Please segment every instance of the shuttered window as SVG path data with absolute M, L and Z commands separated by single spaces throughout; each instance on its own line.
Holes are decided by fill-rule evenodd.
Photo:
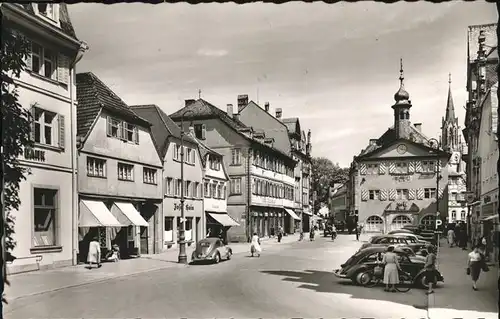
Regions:
M 33 106 L 31 109 L 31 138 L 33 142 L 46 145 L 57 147 L 61 149 L 65 149 L 65 117 L 64 115 L 49 111 L 37 106 Z

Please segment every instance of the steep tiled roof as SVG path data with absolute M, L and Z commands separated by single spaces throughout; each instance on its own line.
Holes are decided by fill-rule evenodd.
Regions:
M 170 137 L 174 137 L 180 140 L 181 134 L 181 130 L 167 114 L 156 105 L 151 104 L 149 105 L 135 105 L 131 107 L 135 113 L 148 120 L 152 124 L 151 131 L 156 148 L 159 155 L 162 159 L 164 158 L 168 149 Z M 197 144 L 198 143 L 187 134 L 183 137 L 184 141 Z
M 468 36 L 467 34 L 468 42 L 468 54 L 469 62 L 474 62 L 477 58 L 477 52 L 479 47 L 478 38 L 481 30 L 484 30 L 485 40 L 485 45 L 488 47 L 492 47 L 497 46 L 497 37 L 496 33 L 497 23 L 492 23 L 490 24 L 476 25 L 468 27 Z
M 170 118 L 175 121 L 180 121 L 181 115 L 189 109 L 189 113 L 186 113 L 185 118 L 201 118 L 208 117 L 206 118 L 215 117 L 220 118 L 223 122 L 232 128 L 237 130 L 248 127 L 244 123 L 234 118 L 229 117 L 226 112 L 223 111 L 212 104 L 202 99 L 199 99 L 194 102 L 177 111 L 170 115 Z
M 185 120 L 192 119 L 202 119 L 217 118 L 219 119 L 231 128 L 236 131 L 248 140 L 255 143 L 262 145 L 271 149 L 274 151 L 286 156 L 290 158 L 290 155 L 274 147 L 269 146 L 241 132 L 244 130 L 253 131 L 251 127 L 247 126 L 239 120 L 228 116 L 227 113 L 210 103 L 202 99 L 198 99 L 170 115 L 170 118 L 175 121 L 180 121 L 182 113 Z
M 198 145 L 199 153 L 200 151 L 200 156 L 204 166 L 206 165 L 206 158 L 207 154 L 209 154 L 214 155 L 218 157 L 222 160 L 223 159 L 223 155 L 217 152 L 206 145 L 194 136 L 192 135 L 194 134 L 190 134 L 190 136 Z
M 74 29 L 72 25 L 67 7 L 67 4 L 61 2 L 57 2 L 59 3 L 59 17 L 61 29 L 65 34 L 77 39 Z M 35 12 L 33 7 L 34 3 L 23 3 L 18 5 L 23 8 L 29 13 L 35 16 Z
M 122 100 L 94 74 L 90 72 L 76 74 L 77 100 L 78 100 L 77 113 L 77 136 L 86 137 L 100 111 L 104 108 L 108 112 L 119 115 L 134 123 L 147 127 L 149 127 L 150 123 L 136 115 L 124 101 Z

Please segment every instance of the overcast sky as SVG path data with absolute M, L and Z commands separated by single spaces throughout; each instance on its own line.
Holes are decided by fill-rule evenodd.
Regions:
M 379 137 L 392 123 L 393 96 L 399 85 L 399 58 L 403 58 L 406 88 L 412 101 L 411 119 L 413 123 L 422 122 L 425 135 L 437 137 L 446 103 L 448 87 L 448 73 L 452 72 L 452 90 L 457 113 L 463 126 L 466 73 L 466 34 L 468 25 L 497 22 L 496 5 L 480 2 L 456 2 L 439 4 L 417 3 L 378 4 L 373 2 L 329 5 L 324 3 L 254 4 L 205 4 L 201 5 L 175 4 L 150 5 L 144 4 L 78 4 L 69 6 L 71 18 L 78 37 L 89 44 L 90 49 L 78 65 L 78 72 L 92 71 L 128 104 L 155 103 L 170 114 L 182 107 L 185 99 L 197 98 L 199 88 L 203 98 L 224 109 L 228 103 L 236 104 L 237 94 L 248 94 L 249 98 L 261 104 L 269 100 L 273 115 L 275 107 L 283 108 L 283 117 L 299 117 L 303 129 L 312 129 L 313 156 L 324 156 L 345 167 L 367 145 L 369 139 Z

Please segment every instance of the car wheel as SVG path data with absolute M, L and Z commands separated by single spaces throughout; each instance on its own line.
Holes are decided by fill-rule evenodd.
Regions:
M 359 284 L 363 286 L 367 286 L 372 280 L 372 274 L 368 272 L 364 272 L 364 270 L 362 273 L 361 271 L 357 277 L 357 280 Z
M 228 251 L 227 258 L 227 260 L 230 260 L 232 255 L 232 251 Z
M 355 279 L 355 283 L 358 285 L 362 285 L 361 281 L 362 277 L 363 276 L 365 272 L 363 271 L 361 271 L 357 273 L 354 276 Z
M 214 258 L 214 261 L 216 264 L 220 262 L 220 255 L 221 254 L 217 253 Z

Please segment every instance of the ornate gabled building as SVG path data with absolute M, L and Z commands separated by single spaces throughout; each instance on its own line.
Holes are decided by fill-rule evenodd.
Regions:
M 467 84 L 468 98 L 466 109 L 465 128 L 463 132 L 468 147 L 467 168 L 467 190 L 470 195 L 469 204 L 469 229 L 470 237 L 474 240 L 481 236 L 488 237 L 494 229 L 498 230 L 498 174 L 497 170 L 498 156 L 498 97 L 497 93 L 498 81 L 498 67 L 497 24 L 491 24 L 468 26 L 468 40 Z
M 439 211 L 439 220 L 444 220 L 447 215 L 447 171 L 446 167 L 450 154 L 438 148 L 421 131 L 421 124 L 412 124 L 410 120 L 410 110 L 412 106 L 409 94 L 404 87 L 403 69 L 401 64 L 400 88 L 394 97 L 396 103 L 392 105 L 394 126 L 390 128 L 378 139 L 370 139 L 369 145 L 357 156 L 355 156 L 350 168 L 348 207 L 350 218 L 348 225 L 357 222 L 364 226 L 365 231 L 372 232 L 385 232 L 402 227 L 407 224 L 423 224 L 434 229 L 436 222 L 436 216 Z M 436 197 L 439 197 L 439 208 L 436 204 Z
M 466 182 L 464 154 L 464 146 L 462 143 L 462 133 L 460 129 L 458 118 L 455 114 L 455 110 L 451 90 L 451 73 L 449 76 L 449 87 L 445 115 L 442 119 L 441 134 L 441 145 L 444 150 L 452 154 L 448 164 L 448 214 L 447 219 L 448 223 L 455 223 L 461 221 L 466 221 L 467 217 L 467 209 L 465 201 L 466 187 Z

